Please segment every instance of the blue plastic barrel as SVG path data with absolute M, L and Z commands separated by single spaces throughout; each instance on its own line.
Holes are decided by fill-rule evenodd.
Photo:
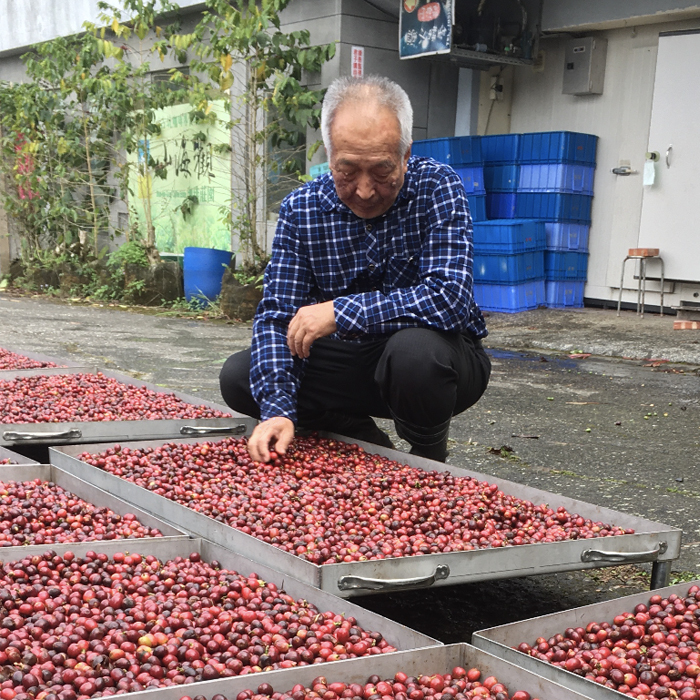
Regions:
M 218 249 L 193 247 L 184 247 L 183 270 L 185 298 L 188 302 L 194 298 L 205 298 L 211 301 L 215 300 L 221 292 L 224 267 L 230 264 L 232 257 L 232 252 Z

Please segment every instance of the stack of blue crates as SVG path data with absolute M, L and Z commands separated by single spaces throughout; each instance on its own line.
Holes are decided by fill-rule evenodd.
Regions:
M 494 311 L 516 312 L 544 305 L 558 308 L 583 306 L 583 291 L 587 274 L 588 247 L 597 136 L 563 131 L 437 139 L 415 142 L 412 149 L 414 155 L 424 155 L 452 165 L 465 183 L 474 225 L 474 268 L 475 298 L 482 309 Z
M 597 136 L 571 132 L 547 132 L 521 135 L 519 152 L 520 172 L 518 188 L 517 212 L 519 216 L 531 216 L 544 220 L 547 233 L 547 243 L 545 255 L 546 305 L 555 308 L 582 307 L 588 262 L 588 239 L 590 224 L 597 141 Z
M 474 261 L 473 274 L 475 299 L 480 308 L 492 311 L 511 312 L 537 308 L 545 302 L 545 265 L 544 252 L 546 241 L 545 222 L 529 219 L 502 219 L 473 223 Z

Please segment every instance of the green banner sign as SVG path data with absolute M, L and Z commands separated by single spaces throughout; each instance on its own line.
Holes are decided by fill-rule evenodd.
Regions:
M 142 144 L 137 154 L 131 156 L 133 178 L 131 184 L 130 215 L 136 214 L 138 229 L 145 234 L 148 206 L 156 233 L 156 245 L 160 252 L 181 253 L 189 246 L 231 250 L 230 226 L 224 220 L 230 206 L 231 194 L 231 162 L 229 154 L 217 155 L 213 146 L 230 143 L 230 133 L 222 126 L 229 120 L 224 101 L 213 102 L 213 110 L 219 119 L 218 125 L 204 125 L 191 122 L 191 105 L 177 105 L 157 111 L 157 119 L 162 132 Z M 164 179 L 155 175 L 153 167 L 144 169 L 147 154 L 167 173 Z

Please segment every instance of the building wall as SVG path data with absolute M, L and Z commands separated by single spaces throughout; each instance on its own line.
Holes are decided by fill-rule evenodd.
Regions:
M 696 27 L 696 21 L 616 29 L 594 34 L 609 39 L 603 95 L 574 96 L 562 94 L 565 36 L 542 39 L 541 47 L 544 52 L 544 69 L 540 72 L 524 67 L 516 68 L 512 99 L 511 132 L 565 130 L 592 133 L 599 136 L 591 229 L 589 243 L 590 255 L 585 296 L 592 299 L 617 300 L 621 266 L 628 249 L 637 245 L 640 223 L 643 189 L 641 172 L 643 168 L 648 142 L 659 32 Z M 664 303 L 669 306 L 677 305 L 681 299 L 690 299 L 697 286 L 676 283 Z M 612 174 L 611 168 L 627 163 L 641 174 L 624 177 Z M 636 291 L 624 293 L 623 300 L 636 300 Z M 655 303 L 656 295 L 650 295 L 650 303 Z M 647 289 L 659 288 L 650 282 Z
M 697 17 L 700 10 L 700 4 L 695 0 L 629 0 L 613 2 L 602 0 L 544 0 L 542 7 L 542 28 L 543 32 L 584 31 L 591 29 L 606 29 L 644 24 L 657 24 L 661 22 L 676 21 Z

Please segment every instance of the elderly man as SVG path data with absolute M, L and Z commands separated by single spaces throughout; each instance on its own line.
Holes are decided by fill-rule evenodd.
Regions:
M 282 203 L 270 261 L 265 274 L 264 295 L 254 319 L 252 348 L 228 358 L 220 374 L 223 399 L 235 410 L 261 419 L 247 443 L 252 459 L 266 462 L 285 452 L 295 434 L 295 427 L 332 432 L 386 446 L 392 443 L 371 417 L 393 418 L 397 434 L 412 445 L 411 453 L 440 461 L 446 458 L 450 419 L 476 402 L 487 388 L 491 364 L 480 342 L 488 332 L 472 294 L 472 226 L 464 187 L 453 169 L 429 159 L 411 157 L 412 107 L 404 90 L 384 77 L 339 78 L 327 90 L 322 109 L 322 133 L 331 172 L 295 190 Z

